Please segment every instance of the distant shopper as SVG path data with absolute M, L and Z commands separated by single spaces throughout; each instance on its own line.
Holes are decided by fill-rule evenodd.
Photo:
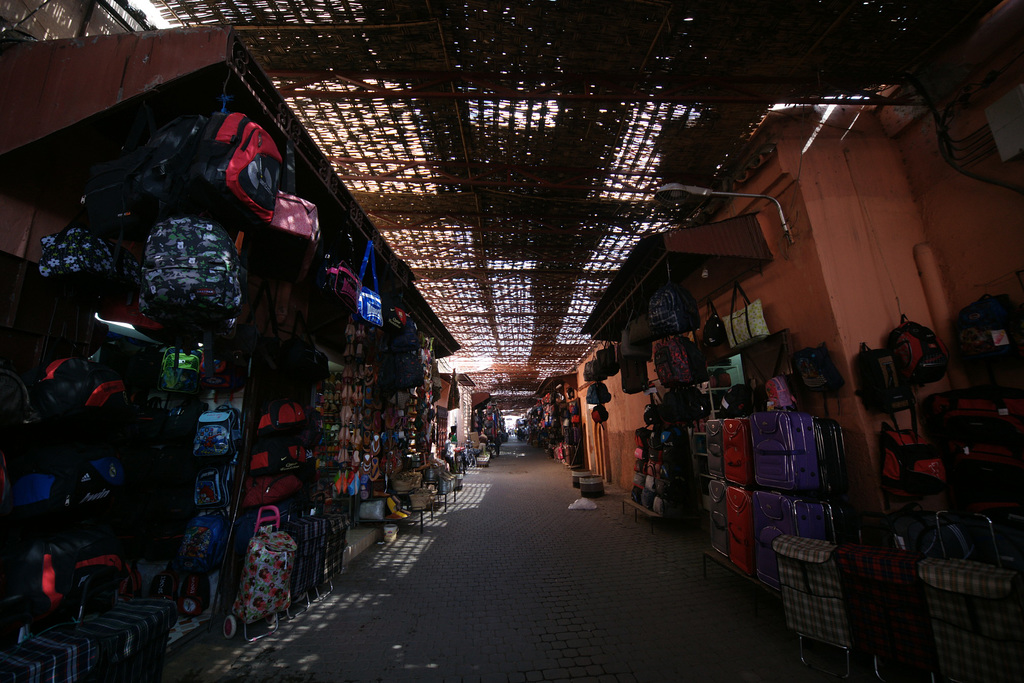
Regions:
M 457 426 L 452 425 L 450 429 L 449 441 L 453 446 L 457 446 L 458 439 L 457 432 Z

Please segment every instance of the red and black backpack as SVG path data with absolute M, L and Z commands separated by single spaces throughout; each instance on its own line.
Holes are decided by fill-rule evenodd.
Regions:
M 939 381 L 945 374 L 949 358 L 947 348 L 940 338 L 929 328 L 909 320 L 906 315 L 902 315 L 900 325 L 889 333 L 888 345 L 900 374 L 911 384 L 923 384 Z

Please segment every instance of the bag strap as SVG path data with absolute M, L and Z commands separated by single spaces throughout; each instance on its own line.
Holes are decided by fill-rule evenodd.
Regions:
M 368 261 L 370 263 L 375 293 L 379 292 L 379 287 L 376 268 L 376 262 L 372 240 L 368 240 L 366 249 L 360 269 L 359 278 L 360 276 L 360 284 L 364 280 Z
M 708 319 L 710 319 L 712 316 L 720 318 L 712 299 L 709 296 L 707 302 Z
M 304 334 L 304 340 L 311 346 L 316 346 L 313 340 L 306 321 L 304 315 L 301 310 L 296 310 L 295 323 L 293 326 L 293 336 L 299 336 L 299 332 L 300 326 Z
M 296 171 L 295 150 L 293 141 L 289 139 L 286 144 L 280 180 L 280 188 L 281 192 L 294 196 L 296 193 Z

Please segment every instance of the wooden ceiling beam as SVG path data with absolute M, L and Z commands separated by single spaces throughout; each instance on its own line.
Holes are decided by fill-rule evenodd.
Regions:
M 881 106 L 907 105 L 914 101 L 908 94 L 890 97 L 862 89 L 865 82 L 889 85 L 902 81 L 896 74 L 859 74 L 856 79 L 817 73 L 813 79 L 789 76 L 752 76 L 720 77 L 660 74 L 644 77 L 633 74 L 569 74 L 553 72 L 478 73 L 474 72 L 397 70 L 393 71 L 309 70 L 271 69 L 267 75 L 279 80 L 278 89 L 284 97 L 298 97 L 330 101 L 361 100 L 416 100 L 421 99 L 477 101 L 584 101 L 626 104 L 643 103 L 674 103 L 703 107 L 716 104 L 749 104 L 753 105 L 850 103 Z M 310 79 L 317 77 L 324 82 L 342 82 L 348 87 L 344 90 L 329 90 L 309 87 Z M 301 83 L 288 83 L 297 78 Z

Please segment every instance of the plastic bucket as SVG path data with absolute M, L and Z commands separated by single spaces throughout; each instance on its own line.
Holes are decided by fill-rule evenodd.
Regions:
M 397 536 L 398 530 L 398 526 L 395 524 L 386 524 L 383 526 L 384 536 L 384 540 L 387 542 L 393 541 Z

